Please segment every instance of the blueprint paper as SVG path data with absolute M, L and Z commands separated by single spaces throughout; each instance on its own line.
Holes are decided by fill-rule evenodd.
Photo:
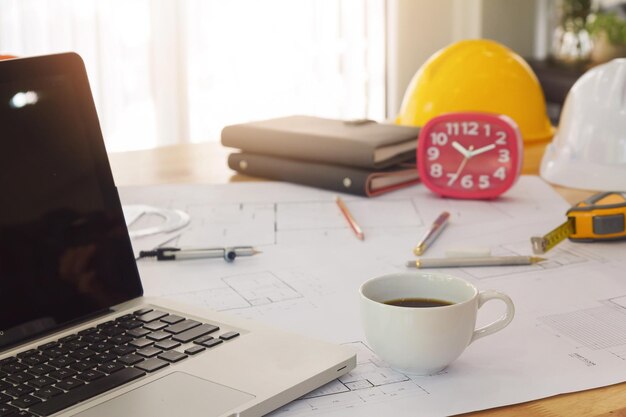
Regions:
M 352 372 L 275 411 L 272 416 L 428 416 L 456 414 L 533 400 L 553 395 L 617 383 L 626 379 L 626 242 L 584 244 L 565 241 L 546 254 L 548 261 L 533 265 L 521 266 L 441 269 L 474 283 L 480 290 L 493 289 L 509 294 L 516 305 L 516 317 L 508 327 L 469 346 L 457 361 L 439 374 L 425 377 L 409 376 L 389 368 L 368 346 L 360 325 L 358 288 L 366 279 L 389 273 L 406 271 L 405 262 L 413 258 L 412 249 L 433 220 L 444 210 L 452 213 L 449 225 L 425 255 L 440 258 L 449 247 L 488 247 L 494 255 L 531 255 L 530 236 L 543 235 L 563 222 L 569 205 L 538 177 L 524 177 L 500 199 L 491 201 L 467 201 L 438 198 L 419 185 L 371 199 L 349 196 L 341 196 L 366 235 L 364 241 L 357 240 L 335 203 L 336 193 L 283 183 L 241 183 L 221 185 L 173 185 L 119 188 L 123 204 L 145 204 L 183 210 L 191 215 L 190 225 L 167 244 L 173 246 L 214 246 L 253 245 L 264 253 L 230 263 L 214 259 L 173 262 L 137 261 L 147 296 L 161 296 L 265 322 L 284 329 L 355 348 L 358 365 Z M 505 308 L 498 302 L 488 302 L 479 312 L 479 326 L 496 319 Z

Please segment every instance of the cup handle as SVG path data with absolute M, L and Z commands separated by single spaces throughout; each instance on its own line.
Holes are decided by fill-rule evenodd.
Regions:
M 489 300 L 498 299 L 502 301 L 506 304 L 506 310 L 504 314 L 496 320 L 491 323 L 480 328 L 474 331 L 471 339 L 470 344 L 476 340 L 501 330 L 507 326 L 513 319 L 515 312 L 515 307 L 510 297 L 502 293 L 490 290 L 478 293 L 478 310 Z

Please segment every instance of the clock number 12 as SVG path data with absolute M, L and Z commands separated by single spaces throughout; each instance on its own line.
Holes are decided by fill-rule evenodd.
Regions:
M 469 136 L 478 136 L 479 132 L 479 126 L 478 122 L 471 121 L 467 122 L 460 122 L 462 123 L 454 122 L 449 122 L 445 124 L 446 126 L 447 134 L 453 136 L 457 136 L 461 134 Z

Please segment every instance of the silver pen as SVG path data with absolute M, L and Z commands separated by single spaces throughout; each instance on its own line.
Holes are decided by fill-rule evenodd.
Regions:
M 155 257 L 160 261 L 180 260 L 191 259 L 216 258 L 221 258 L 230 263 L 240 256 L 252 256 L 261 252 L 250 246 L 237 246 L 235 247 L 196 248 L 185 249 L 172 247 L 157 248 L 151 251 L 140 251 L 139 258 L 150 257 Z
M 416 256 L 421 256 L 441 233 L 447 224 L 450 216 L 449 212 L 443 211 L 437 218 L 426 233 L 418 244 L 413 251 Z
M 454 258 L 423 258 L 413 261 L 408 261 L 405 266 L 419 269 L 428 268 L 470 267 L 493 266 L 531 265 L 546 260 L 545 258 L 530 256 L 494 256 L 492 257 L 476 257 Z

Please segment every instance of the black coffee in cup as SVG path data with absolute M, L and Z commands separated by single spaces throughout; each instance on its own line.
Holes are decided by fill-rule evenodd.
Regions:
M 448 306 L 454 304 L 454 303 L 448 301 L 436 299 L 426 298 L 398 298 L 400 299 L 395 299 L 384 302 L 384 304 L 402 307 L 417 308 L 424 308 L 437 307 Z

